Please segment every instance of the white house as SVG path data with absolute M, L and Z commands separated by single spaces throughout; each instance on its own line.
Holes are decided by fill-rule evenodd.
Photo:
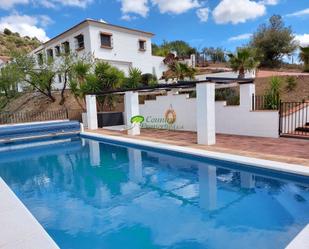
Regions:
M 135 67 L 140 69 L 144 73 L 150 73 L 155 74 L 159 79 L 166 68 L 163 62 L 164 57 L 153 56 L 152 51 L 151 40 L 154 35 L 153 33 L 138 30 L 115 25 L 100 21 L 87 19 L 51 39 L 35 50 L 31 53 L 36 56 L 38 61 L 43 60 L 43 56 L 56 58 L 61 52 L 75 52 L 79 55 L 93 54 L 94 58 L 103 60 L 122 70 L 127 74 L 130 67 Z M 63 79 L 60 74 L 55 80 L 55 88 L 61 88 Z

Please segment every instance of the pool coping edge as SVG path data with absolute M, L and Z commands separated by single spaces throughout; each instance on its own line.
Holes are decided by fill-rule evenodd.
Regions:
M 269 160 L 250 157 L 220 152 L 216 152 L 207 150 L 168 144 L 150 141 L 148 141 L 131 138 L 117 136 L 101 134 L 90 132 L 81 132 L 80 135 L 83 136 L 83 135 L 94 138 L 109 139 L 107 140 L 117 141 L 129 144 L 138 145 L 149 147 L 154 147 L 160 149 L 176 152 L 189 154 L 217 160 L 229 161 L 234 163 L 238 163 L 261 168 L 295 174 L 303 176 L 309 176 L 309 167 L 301 165 L 281 162 Z
M 11 232 L 14 233 L 14 237 L 7 232 L 5 233 L 6 241 L 2 240 L 0 247 L 4 249 L 12 249 L 19 245 L 23 244 L 23 248 L 26 249 L 37 248 L 43 245 L 47 249 L 60 249 L 56 243 L 47 232 L 41 224 L 33 215 L 30 211 L 24 204 L 16 195 L 12 189 L 7 185 L 3 178 L 0 177 L 0 192 L 1 196 L 4 200 L 0 201 L 3 203 L 0 210 L 0 217 L 6 215 L 6 217 L 1 221 L 6 224 L 5 228 L 3 227 L 2 229 L 12 228 L 19 224 L 20 224 L 19 228 Z M 23 234 L 21 238 L 16 239 L 16 237 L 18 232 Z M 22 219 L 25 223 L 21 224 L 21 219 Z

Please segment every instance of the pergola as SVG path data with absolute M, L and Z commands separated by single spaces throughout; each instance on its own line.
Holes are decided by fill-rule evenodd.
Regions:
M 254 78 L 239 79 L 235 78 L 211 77 L 207 77 L 206 80 L 198 81 L 183 81 L 173 84 L 159 84 L 155 86 L 147 86 L 131 89 L 125 89 L 125 88 L 95 93 L 89 93 L 86 97 L 87 117 L 88 129 L 93 130 L 98 129 L 97 111 L 96 104 L 96 96 L 100 96 L 110 94 L 124 95 L 125 115 L 125 121 L 128 126 L 132 117 L 140 114 L 139 109 L 139 101 L 138 97 L 139 93 L 151 93 L 164 90 L 169 91 L 173 89 L 189 89 L 196 88 L 196 101 L 197 123 L 197 144 L 212 145 L 216 143 L 215 114 L 215 84 L 230 84 L 237 83 L 241 85 L 249 84 L 253 86 Z M 129 135 L 140 135 L 140 127 L 136 125 L 131 129 L 127 130 Z M 250 88 L 245 90 L 251 94 Z

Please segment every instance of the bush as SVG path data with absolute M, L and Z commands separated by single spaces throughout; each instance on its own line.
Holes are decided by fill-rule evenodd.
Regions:
M 289 92 L 294 90 L 295 89 L 297 85 L 297 81 L 296 81 L 295 77 L 291 76 L 288 76 L 286 79 L 286 84 L 287 82 L 286 88 Z
M 130 68 L 129 71 L 129 76 L 126 78 L 125 87 L 131 89 L 137 88 L 141 85 L 142 77 L 142 73 L 140 69 L 136 68 Z
M 275 76 L 273 77 L 272 77 L 269 83 L 270 83 L 270 86 L 266 93 L 265 100 L 265 109 L 273 110 L 277 110 L 279 107 L 280 95 L 280 91 L 282 83 L 282 82 L 281 78 Z
M 231 88 L 225 88 L 223 89 L 217 89 L 215 93 L 215 100 L 218 101 L 226 101 L 227 103 L 227 105 L 239 105 L 239 95 L 237 91 L 237 89 Z
M 6 28 L 5 28 L 3 33 L 6 35 L 11 35 L 12 33 L 12 31 Z
M 145 73 L 147 74 L 142 74 L 141 77 L 141 82 L 143 86 L 152 86 L 157 84 L 157 77 L 154 75 L 150 73 Z

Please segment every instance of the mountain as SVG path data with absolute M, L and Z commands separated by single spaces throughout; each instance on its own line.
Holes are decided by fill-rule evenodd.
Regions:
M 14 54 L 23 54 L 27 53 L 40 46 L 41 42 L 35 37 L 31 38 L 28 36 L 21 37 L 19 33 L 14 33 L 8 29 L 4 29 L 4 31 L 0 33 L 0 56 L 11 56 Z

